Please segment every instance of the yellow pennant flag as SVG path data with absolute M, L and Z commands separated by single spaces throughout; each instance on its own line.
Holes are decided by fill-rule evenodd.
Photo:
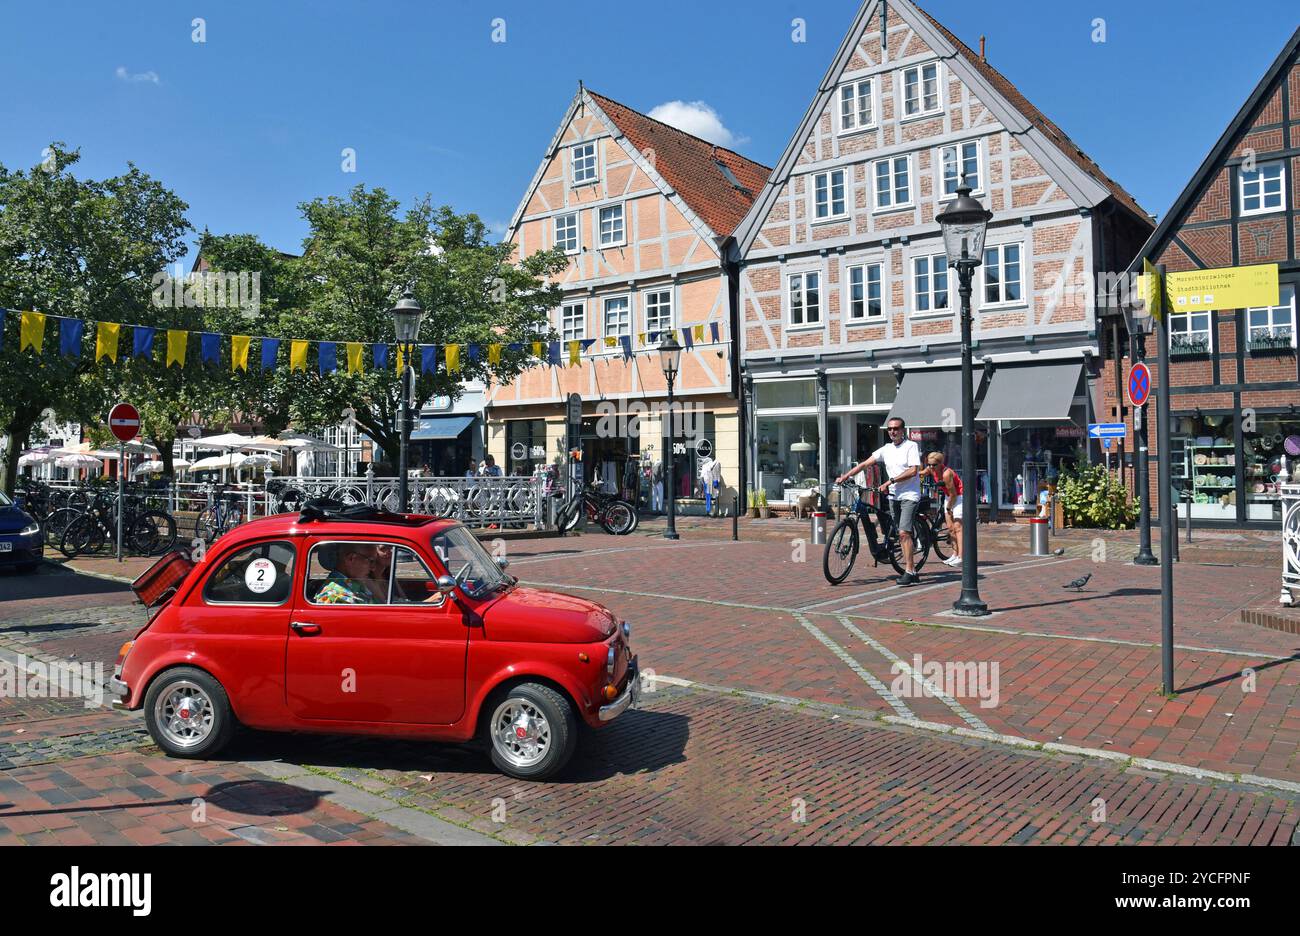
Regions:
M 96 362 L 107 356 L 111 361 L 116 362 L 118 354 L 120 327 L 119 323 L 99 322 L 97 327 L 96 348 Z
M 575 340 L 567 342 L 569 362 L 569 366 L 578 366 L 580 362 L 580 356 L 581 342 Z
M 399 374 L 404 373 L 405 365 L 405 360 L 404 347 L 401 343 L 397 345 L 396 364 L 396 369 Z
M 291 371 L 306 370 L 306 360 L 309 342 L 306 340 L 291 340 Z
M 25 350 L 30 347 L 38 354 L 42 352 L 46 318 L 46 314 L 35 312 L 22 312 L 20 320 L 20 351 Z
M 363 344 L 358 342 L 348 342 L 346 345 L 347 373 L 353 373 L 364 372 L 364 368 L 362 356 Z
M 699 341 L 703 341 L 704 337 L 705 326 L 703 324 L 694 326 L 693 333 L 694 340 Z
M 617 344 L 617 337 L 613 336 L 606 336 L 604 340 L 605 346 L 609 348 L 614 348 Z
M 250 341 L 250 336 L 233 335 L 231 339 L 231 365 L 232 371 L 239 369 L 247 372 Z
M 460 344 L 448 344 L 445 348 L 445 358 L 447 369 L 449 373 L 458 373 L 460 368 Z
M 498 343 L 494 343 L 488 345 L 488 363 L 491 365 L 500 365 L 502 349 L 502 344 Z
M 647 337 L 646 333 L 639 333 L 638 338 L 639 344 L 644 347 L 646 344 Z
M 532 344 L 532 352 L 535 357 L 541 358 L 544 356 L 543 347 L 543 342 L 535 341 Z
M 167 351 L 165 367 L 170 367 L 173 363 L 177 363 L 183 368 L 185 364 L 189 331 L 168 329 L 167 334 Z

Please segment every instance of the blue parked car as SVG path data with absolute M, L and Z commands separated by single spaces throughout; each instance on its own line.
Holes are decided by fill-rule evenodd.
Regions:
M 20 572 L 33 572 L 44 554 L 44 537 L 39 523 L 28 513 L 14 504 L 8 496 L 0 491 L 0 567 L 16 566 Z

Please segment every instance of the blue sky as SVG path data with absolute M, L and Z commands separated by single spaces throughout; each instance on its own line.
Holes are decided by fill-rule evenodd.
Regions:
M 5 50 L 0 65 L 0 162 L 10 168 L 33 166 L 51 139 L 82 148 L 82 174 L 100 177 L 121 172 L 130 159 L 186 199 L 192 224 L 220 233 L 253 232 L 277 248 L 296 252 L 306 231 L 296 204 L 312 197 L 345 192 L 356 183 L 385 187 L 404 202 L 424 193 L 502 228 L 513 212 L 579 81 L 644 112 L 679 100 L 696 119 L 709 108 L 738 151 L 769 165 L 781 154 L 858 7 L 852 0 L 566 4 L 520 0 L 456 2 L 228 2 L 34 3 L 0 0 Z M 1297 24 L 1294 2 L 1263 0 L 1236 6 L 1181 0 L 1057 2 L 932 0 L 922 5 L 973 48 L 987 34 L 989 59 L 1150 211 L 1163 214 Z M 807 23 L 806 43 L 790 40 L 795 16 Z M 206 21 L 206 43 L 192 42 L 192 18 Z M 356 150 L 356 173 L 341 171 L 345 146 Z M 492 42 L 493 18 L 505 20 L 505 42 Z M 1105 19 L 1106 42 L 1093 42 L 1094 19 Z

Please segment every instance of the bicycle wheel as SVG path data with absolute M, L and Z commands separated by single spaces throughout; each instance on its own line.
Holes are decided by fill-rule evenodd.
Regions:
M 577 528 L 579 517 L 579 512 L 582 508 L 582 502 L 580 498 L 563 504 L 557 514 L 557 528 L 565 533 Z
M 169 550 L 176 543 L 176 526 L 174 518 L 162 511 L 147 511 L 135 519 L 129 539 L 130 547 L 138 554 L 148 556 L 160 555 Z
M 68 506 L 54 511 L 42 522 L 46 544 L 57 549 L 69 525 L 82 515 L 83 511 Z
M 215 508 L 207 508 L 198 515 L 195 524 L 195 536 L 202 539 L 206 545 L 211 545 L 223 530 L 220 516 Z
M 81 554 L 98 550 L 104 543 L 103 531 L 95 517 L 89 514 L 82 514 L 68 525 L 60 542 L 58 548 L 67 558 L 72 559 Z
M 600 524 L 609 533 L 613 535 L 627 535 L 635 529 L 637 521 L 636 513 L 628 503 L 621 501 L 612 501 L 606 505 L 600 516 Z
M 826 580 L 833 585 L 841 584 L 851 572 L 859 550 L 859 540 L 856 521 L 853 516 L 842 518 L 834 529 L 826 544 L 823 560 L 823 570 Z
M 931 548 L 940 561 L 946 561 L 952 554 L 952 545 L 950 541 L 951 529 L 946 522 L 946 515 L 940 513 L 938 519 L 930 528 L 930 536 Z
M 915 572 L 920 572 L 925 562 L 932 544 L 932 539 L 928 522 L 923 516 L 917 516 L 913 522 L 913 564 Z M 896 531 L 891 531 L 891 537 L 889 542 L 890 552 L 890 563 L 898 574 L 902 575 L 906 568 L 903 559 L 901 541 Z

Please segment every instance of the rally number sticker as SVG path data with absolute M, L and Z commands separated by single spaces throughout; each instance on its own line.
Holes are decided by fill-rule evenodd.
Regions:
M 276 567 L 269 559 L 261 558 L 253 561 L 247 568 L 245 572 L 245 582 L 248 590 L 256 594 L 266 593 L 274 585 L 277 576 Z

